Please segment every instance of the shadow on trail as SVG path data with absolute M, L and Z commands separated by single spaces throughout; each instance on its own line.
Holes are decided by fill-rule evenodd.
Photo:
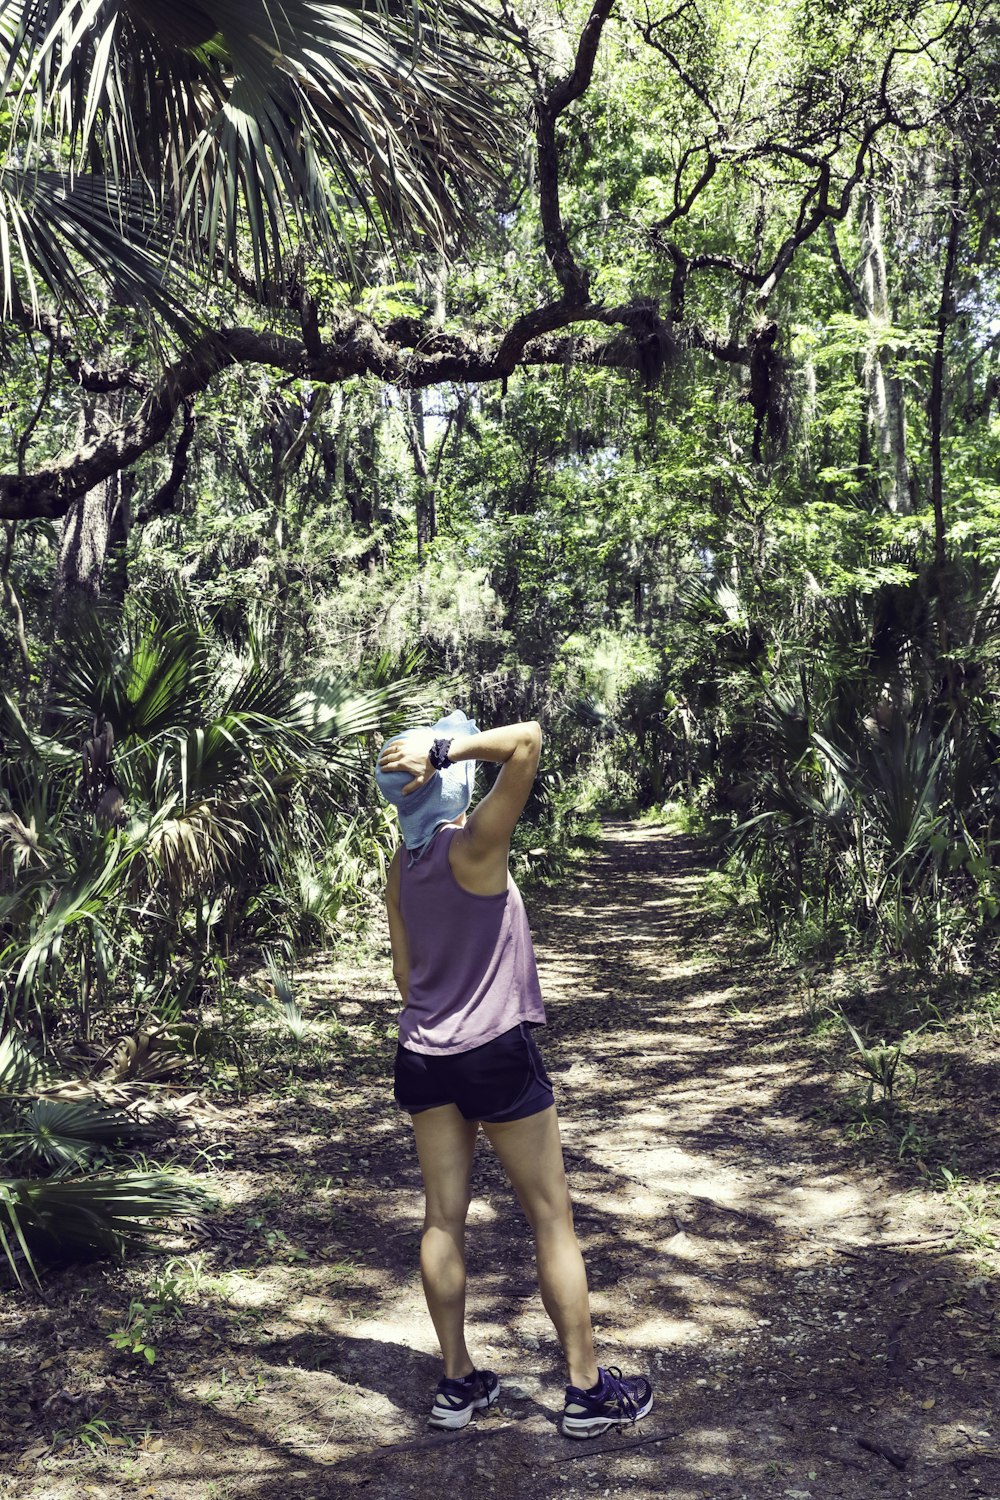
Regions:
M 922 1493 L 931 1500 L 1000 1488 L 1000 1453 L 988 1394 L 995 1377 L 987 1340 L 996 1335 L 994 1288 L 953 1250 L 935 1198 L 914 1193 L 914 1173 L 869 1165 L 831 1116 L 832 1092 L 776 975 L 704 942 L 715 920 L 701 908 L 704 873 L 686 841 L 656 831 L 611 824 L 604 844 L 567 889 L 530 900 L 550 1027 L 540 1038 L 556 1087 L 578 1230 L 590 1274 L 599 1360 L 651 1373 L 658 1402 L 642 1428 L 592 1444 L 567 1442 L 553 1424 L 562 1399 L 559 1352 L 536 1292 L 531 1236 L 484 1138 L 476 1158 L 467 1252 L 472 1357 L 519 1388 L 458 1436 L 429 1434 L 424 1422 L 439 1367 L 416 1268 L 422 1205 L 412 1137 L 384 1078 L 363 1082 L 351 1097 L 271 1105 L 255 1130 L 264 1160 L 218 1228 L 226 1267 L 255 1311 L 234 1337 L 232 1305 L 207 1294 L 199 1319 L 218 1341 L 220 1358 L 260 1374 L 260 1391 L 236 1405 L 162 1358 L 176 1422 L 197 1427 L 205 1455 L 187 1462 L 177 1446 L 154 1478 L 182 1500 L 203 1495 L 198 1483 L 252 1500 L 338 1496 L 366 1486 L 383 1500 L 492 1493 L 501 1497 L 574 1496 L 592 1489 L 682 1500 L 767 1500 L 786 1494 L 857 1500 Z M 279 1266 L 263 1252 L 272 1243 L 310 1246 L 307 1263 Z
M 789 1488 L 807 1494 L 819 1474 L 824 1497 L 902 1494 L 986 1472 L 992 1458 L 969 1452 L 964 1427 L 989 1427 L 984 1370 L 972 1340 L 993 1314 L 967 1268 L 947 1255 L 934 1199 L 913 1207 L 913 1174 L 866 1167 L 830 1116 L 831 1094 L 772 976 L 758 964 L 733 971 L 730 955 L 690 941 L 705 919 L 698 906 L 702 872 L 685 842 L 620 827 L 569 890 L 532 903 L 550 1026 L 542 1041 L 557 1088 L 578 1229 L 590 1271 L 600 1359 L 653 1374 L 660 1400 L 641 1430 L 579 1451 L 552 1428 L 561 1393 L 558 1348 L 536 1297 L 531 1238 L 485 1140 L 477 1158 L 468 1250 L 474 1357 L 534 1391 L 463 1437 L 428 1437 L 422 1422 L 438 1368 L 416 1273 L 421 1198 L 412 1142 L 399 1116 L 359 1133 L 351 1148 L 385 1189 L 355 1193 L 349 1238 L 367 1249 L 369 1334 L 357 1327 L 291 1332 L 257 1351 L 263 1360 L 297 1372 L 302 1400 L 316 1401 L 323 1379 L 335 1385 L 321 1466 L 341 1486 L 361 1484 L 377 1465 L 384 1495 L 424 1494 L 501 1475 L 505 1495 L 550 1493 L 592 1474 L 627 1484 L 632 1494 L 770 1496 Z M 334 1415 L 345 1386 L 356 1391 L 355 1404 L 378 1403 L 359 1450 Z M 333 1170 L 346 1141 L 312 1151 L 313 1171 Z M 422 1342 L 416 1351 L 392 1336 L 400 1325 Z M 271 1480 L 252 1493 L 276 1496 Z

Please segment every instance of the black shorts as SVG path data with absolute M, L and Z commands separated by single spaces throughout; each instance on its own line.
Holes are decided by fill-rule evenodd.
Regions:
M 454 1103 L 466 1120 L 496 1123 L 521 1119 L 546 1109 L 554 1103 L 552 1087 L 529 1024 L 523 1022 L 484 1045 L 458 1053 L 427 1055 L 398 1046 L 395 1063 L 394 1095 L 401 1108 L 412 1114 Z

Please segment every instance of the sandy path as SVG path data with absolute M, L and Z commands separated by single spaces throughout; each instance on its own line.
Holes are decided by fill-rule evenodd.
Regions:
M 914 1173 L 875 1168 L 833 1119 L 822 1050 L 804 1037 L 795 1002 L 777 989 L 765 963 L 739 963 L 703 903 L 704 875 L 684 839 L 619 823 L 567 889 L 530 902 L 550 1026 L 541 1039 L 557 1088 L 580 1236 L 590 1269 L 600 1361 L 652 1373 L 658 1404 L 640 1429 L 593 1443 L 569 1443 L 555 1430 L 562 1385 L 557 1347 L 535 1292 L 530 1238 L 484 1141 L 478 1158 L 468 1246 L 473 1357 L 498 1370 L 507 1390 L 499 1410 L 454 1437 L 429 1434 L 423 1422 L 438 1368 L 415 1265 L 421 1194 L 409 1134 L 386 1100 L 383 1076 L 253 1106 L 253 1130 L 281 1188 L 269 1211 L 295 1246 L 297 1192 L 308 1220 L 307 1184 L 323 1180 L 336 1212 L 309 1264 L 267 1264 L 229 1288 L 207 1358 L 164 1355 L 173 1413 L 162 1452 L 147 1454 L 129 1484 L 106 1468 L 76 1481 L 27 1479 L 10 1492 L 37 1500 L 146 1494 L 175 1500 L 342 1496 L 361 1489 L 389 1500 L 429 1497 L 668 1496 L 673 1500 L 862 1500 L 881 1495 L 1000 1498 L 1000 1442 L 991 1395 L 997 1368 L 983 1340 L 994 1313 L 989 1282 L 951 1244 L 940 1198 L 914 1188 Z M 344 972 L 336 980 L 365 1012 L 385 1016 L 393 1004 L 383 974 Z M 258 1393 L 237 1402 L 211 1387 L 225 1358 Z M 259 1172 L 246 1202 L 262 1203 Z

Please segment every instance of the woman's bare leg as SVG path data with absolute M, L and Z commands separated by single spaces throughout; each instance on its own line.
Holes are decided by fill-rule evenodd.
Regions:
M 421 1274 L 428 1308 L 440 1343 L 447 1378 L 460 1378 L 474 1369 L 466 1346 L 464 1325 L 466 1274 L 464 1252 L 465 1227 L 470 1198 L 469 1184 L 478 1123 L 466 1121 L 454 1104 L 419 1112 L 412 1116 L 418 1155 L 425 1188 L 425 1215 L 420 1257 Z
M 599 1377 L 594 1353 L 586 1271 L 573 1226 L 572 1208 L 566 1183 L 556 1110 L 554 1106 L 521 1120 L 492 1124 L 483 1122 L 483 1127 L 514 1187 L 534 1234 L 538 1277 L 543 1304 L 554 1325 L 565 1356 L 570 1384 L 585 1390 L 594 1385 Z

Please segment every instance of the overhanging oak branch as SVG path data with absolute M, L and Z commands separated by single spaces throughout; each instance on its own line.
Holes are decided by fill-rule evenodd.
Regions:
M 347 316 L 331 337 L 311 350 L 303 339 L 239 327 L 207 333 L 168 368 L 126 422 L 108 433 L 25 474 L 0 473 L 0 519 L 56 518 L 65 515 L 76 499 L 107 477 L 130 466 L 164 440 L 178 409 L 208 387 L 223 370 L 234 365 L 258 364 L 322 384 L 336 384 L 354 376 L 369 375 L 406 389 L 451 382 L 478 384 L 504 379 L 518 367 L 575 364 L 644 371 L 643 344 L 663 329 L 655 303 L 643 298 L 616 308 L 558 300 L 519 318 L 501 338 L 438 331 L 412 319 L 399 319 L 382 329 L 362 317 Z M 749 364 L 750 350 L 708 329 L 686 328 L 685 343 L 730 363 Z M 577 326 L 597 323 L 613 330 L 604 338 Z

